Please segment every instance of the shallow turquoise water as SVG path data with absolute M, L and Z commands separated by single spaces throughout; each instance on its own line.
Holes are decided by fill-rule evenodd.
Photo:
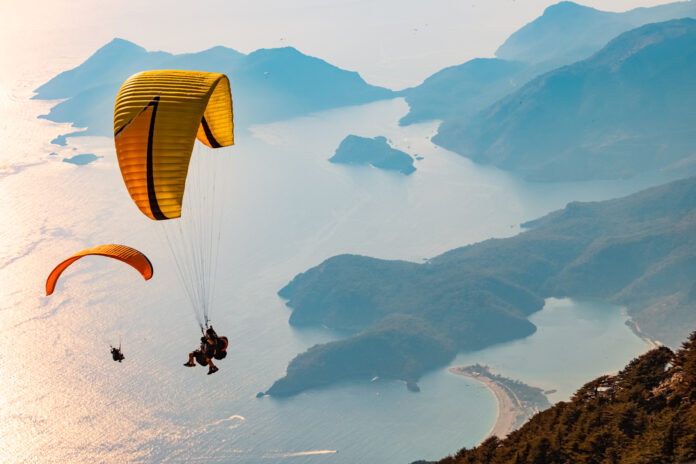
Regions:
M 548 390 L 556 390 L 556 393 L 548 395 L 551 402 L 568 400 L 577 389 L 587 382 L 601 375 L 615 372 L 623 368 L 632 358 L 648 350 L 649 346 L 632 332 L 626 324 L 627 317 L 621 308 L 600 302 L 579 302 L 567 299 L 553 299 L 548 299 L 543 310 L 531 316 L 530 320 L 537 326 L 537 331 L 532 336 L 471 353 L 465 353 L 458 355 L 454 363 L 464 365 L 478 363 L 489 365 L 496 373 Z

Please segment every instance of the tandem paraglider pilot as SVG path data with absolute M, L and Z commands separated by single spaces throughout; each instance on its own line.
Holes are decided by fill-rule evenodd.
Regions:
M 202 338 L 200 348 L 189 353 L 189 361 L 183 365 L 189 367 L 195 367 L 194 359 L 202 366 L 209 366 L 208 376 L 218 371 L 218 367 L 214 365 L 212 359 L 220 360 L 225 358 L 227 354 L 226 350 L 228 345 L 228 339 L 224 336 L 218 336 L 212 327 L 209 327 Z

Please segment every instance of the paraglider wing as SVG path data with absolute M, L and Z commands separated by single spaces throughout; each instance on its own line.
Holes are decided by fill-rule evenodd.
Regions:
M 114 114 L 114 131 L 117 156 L 124 181 L 131 197 L 143 214 L 154 220 L 162 220 L 180 217 L 188 168 L 192 150 L 196 139 L 212 148 L 234 145 L 232 102 L 228 78 L 224 74 L 175 70 L 157 70 L 138 73 L 127 79 L 120 89 L 116 100 Z
M 85 249 L 69 257 L 53 269 L 48 278 L 46 284 L 46 296 L 51 295 L 55 288 L 56 283 L 62 272 L 74 262 L 84 256 L 93 255 L 99 255 L 123 261 L 139 271 L 145 280 L 149 280 L 153 274 L 153 268 L 151 263 L 145 255 L 134 249 L 123 245 L 111 244 L 105 244 Z

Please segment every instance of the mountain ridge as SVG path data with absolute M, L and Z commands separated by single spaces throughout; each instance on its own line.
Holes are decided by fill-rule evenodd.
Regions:
M 129 41 L 117 38 L 104 45 L 77 67 L 61 73 L 36 89 L 35 99 L 64 99 L 42 117 L 55 122 L 72 122 L 75 126 L 88 128 L 78 135 L 113 135 L 112 120 L 113 104 L 122 82 L 132 74 L 149 69 L 185 69 L 226 73 L 229 78 L 235 106 L 235 122 L 238 127 L 287 119 L 342 106 L 356 105 L 393 97 L 394 93 L 390 90 L 368 84 L 355 72 L 343 70 L 320 59 L 303 54 L 292 46 L 275 49 L 259 49 L 247 55 L 230 48 L 218 46 L 200 52 L 175 55 L 162 51 L 151 52 Z
M 690 78 L 696 71 L 696 19 L 685 18 L 646 25 L 620 35 L 589 59 L 556 69 L 534 79 L 480 113 L 475 120 L 448 120 L 442 124 L 433 142 L 479 162 L 515 172 L 530 180 L 545 181 L 562 181 L 627 178 L 646 172 L 660 171 L 668 175 L 683 175 L 696 171 L 696 152 L 691 148 L 696 140 L 686 121 L 696 118 L 696 95 L 693 91 Z
M 610 40 L 627 31 L 646 24 L 684 17 L 696 18 L 696 1 L 692 0 L 645 8 L 639 8 L 619 13 L 603 11 L 569 2 L 562 2 L 548 7 L 541 16 L 514 32 L 496 51 L 496 58 L 476 58 L 464 63 L 444 68 L 430 76 L 419 85 L 399 92 L 406 100 L 410 107 L 409 113 L 401 119 L 400 125 L 406 125 L 428 120 L 439 119 L 446 123 L 454 121 L 461 123 L 475 116 L 481 111 L 518 89 L 531 80 L 557 68 L 587 59 L 607 45 Z
M 354 135 L 351 134 L 345 137 L 336 150 L 333 156 L 329 158 L 329 162 L 347 165 L 365 165 L 388 171 L 395 171 L 407 176 L 416 171 L 413 157 L 405 152 L 391 147 L 385 137 L 381 136 L 373 138 L 367 138 Z
M 696 18 L 696 2 L 692 0 L 648 7 L 641 7 L 622 12 L 604 11 L 567 1 L 563 1 L 546 8 L 541 16 L 514 32 L 495 52 L 496 57 L 508 60 L 515 60 L 536 64 L 545 63 L 548 70 L 588 58 L 614 38 L 622 33 L 649 23 L 659 22 L 686 17 Z

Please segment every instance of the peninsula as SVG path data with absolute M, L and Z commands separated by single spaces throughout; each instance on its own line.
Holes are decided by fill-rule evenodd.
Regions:
M 552 406 L 542 389 L 529 386 L 521 382 L 493 374 L 488 367 L 477 364 L 469 366 L 452 367 L 447 370 L 451 373 L 475 379 L 491 390 L 495 397 L 498 404 L 498 411 L 496 421 L 487 437 L 494 436 L 503 438 L 521 426 L 535 414 Z
M 572 202 L 563 209 L 524 225 L 528 230 L 512 238 L 490 240 L 446 252 L 421 264 L 403 261 L 391 261 L 353 255 L 337 255 L 297 276 L 278 293 L 293 310 L 289 323 L 295 326 L 329 327 L 349 334 L 340 340 L 314 346 L 291 361 L 284 376 L 273 384 L 267 394 L 283 397 L 349 379 L 368 381 L 375 376 L 415 382 L 426 372 L 451 362 L 457 352 L 472 350 L 531 335 L 537 328 L 526 318 L 543 307 L 545 298 L 564 297 L 601 300 L 626 307 L 629 316 L 647 337 L 673 347 L 696 325 L 694 278 L 696 255 L 696 176 L 639 192 L 620 199 L 586 203 Z

